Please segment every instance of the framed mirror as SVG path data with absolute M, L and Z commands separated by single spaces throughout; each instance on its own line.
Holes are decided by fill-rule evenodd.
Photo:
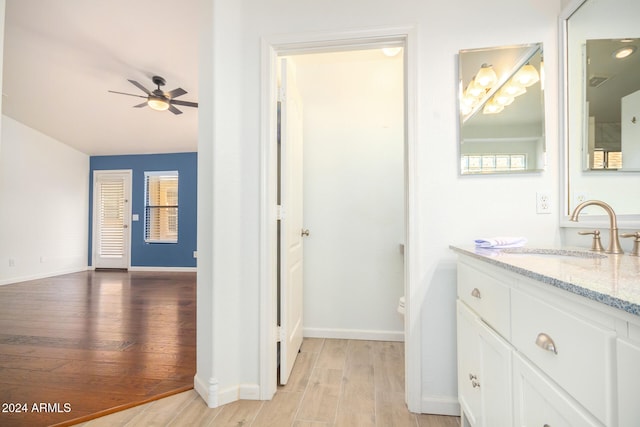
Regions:
M 590 199 L 600 199 L 610 204 L 622 219 L 635 220 L 640 213 L 640 25 L 640 3 L 636 0 L 575 0 L 564 12 L 564 90 L 565 118 L 564 128 L 565 150 L 565 208 L 562 214 L 567 215 L 582 201 Z
M 544 65 L 542 43 L 478 49 L 460 50 L 459 55 L 459 137 L 460 171 L 461 175 L 518 173 L 543 171 L 545 164 L 544 83 Z

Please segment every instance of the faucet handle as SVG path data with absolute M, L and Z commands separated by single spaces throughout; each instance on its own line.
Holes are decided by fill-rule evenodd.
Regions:
M 604 249 L 601 243 L 600 235 L 600 231 L 596 229 L 597 230 L 589 231 L 579 231 L 578 234 L 581 235 L 593 235 L 593 237 L 591 251 L 598 252 L 604 252 Z
M 633 248 L 630 254 L 630 255 L 635 256 L 640 256 L 640 232 L 636 232 L 632 233 L 625 233 L 621 234 L 621 237 L 626 238 L 635 238 Z

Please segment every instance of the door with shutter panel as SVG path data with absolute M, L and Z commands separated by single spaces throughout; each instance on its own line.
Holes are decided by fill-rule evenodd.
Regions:
M 127 269 L 130 264 L 130 222 L 131 214 L 130 201 L 132 170 L 120 170 L 116 171 L 94 171 L 93 212 L 93 268 Z

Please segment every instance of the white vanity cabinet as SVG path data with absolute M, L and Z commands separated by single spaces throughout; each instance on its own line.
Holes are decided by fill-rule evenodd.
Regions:
M 616 309 L 507 269 L 461 253 L 458 264 L 458 299 L 457 303 L 458 339 L 458 390 L 462 413 L 463 426 L 515 426 L 636 427 L 640 425 L 640 317 Z

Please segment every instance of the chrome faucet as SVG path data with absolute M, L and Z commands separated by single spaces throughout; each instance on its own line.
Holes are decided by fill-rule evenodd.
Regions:
M 578 216 L 582 209 L 591 205 L 600 206 L 608 213 L 610 221 L 610 242 L 608 248 L 605 252 L 611 254 L 623 254 L 624 252 L 621 247 L 618 236 L 618 232 L 616 215 L 611 206 L 604 202 L 597 200 L 589 200 L 578 205 L 574 210 L 570 218 L 570 221 L 578 222 Z

